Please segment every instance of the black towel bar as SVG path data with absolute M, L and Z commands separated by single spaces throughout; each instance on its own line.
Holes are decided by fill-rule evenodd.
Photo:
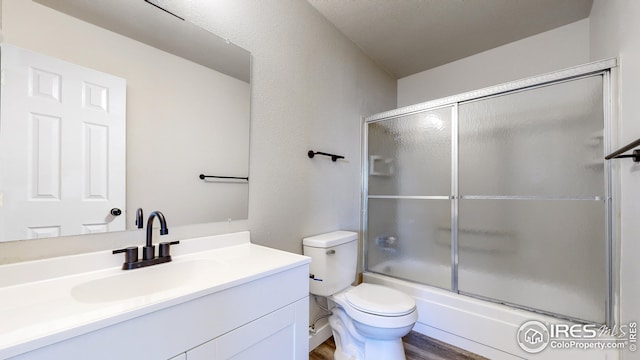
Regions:
M 240 177 L 222 176 L 216 176 L 200 174 L 199 177 L 202 181 L 203 180 L 206 178 L 210 178 L 229 179 L 234 179 L 250 181 L 248 177 Z
M 640 139 L 638 139 L 621 148 L 606 156 L 604 160 L 608 160 L 616 158 L 633 158 L 633 162 L 640 162 L 640 150 L 637 149 L 633 151 L 633 154 L 623 155 L 619 155 L 633 148 L 640 146 Z
M 313 150 L 309 150 L 307 154 L 309 158 L 313 158 L 316 154 L 318 155 L 322 155 L 326 156 L 331 157 L 332 161 L 334 162 L 338 160 L 339 159 L 343 159 L 346 157 L 339 155 L 338 155 L 322 152 L 314 152 Z

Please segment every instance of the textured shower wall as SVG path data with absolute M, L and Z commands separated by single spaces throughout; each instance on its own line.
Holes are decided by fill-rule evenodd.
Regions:
M 212 1 L 198 0 L 174 9 L 189 20 L 249 50 L 253 54 L 252 73 L 252 122 L 251 127 L 249 224 L 253 242 L 293 252 L 301 252 L 301 239 L 306 236 L 341 229 L 358 231 L 360 208 L 360 140 L 361 116 L 395 108 L 396 80 L 382 71 L 356 47 L 332 26 L 305 1 L 291 0 L 266 0 Z M 308 158 L 306 154 L 309 149 L 346 155 L 346 160 L 333 163 L 327 157 Z

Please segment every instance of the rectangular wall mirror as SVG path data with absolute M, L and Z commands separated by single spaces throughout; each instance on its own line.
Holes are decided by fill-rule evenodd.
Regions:
M 153 210 L 163 211 L 170 227 L 244 219 L 248 217 L 250 101 L 250 53 L 144 0 L 2 0 L 2 113 L 0 119 L 0 242 L 127 230 L 135 228 L 136 208 L 143 208 L 145 216 Z M 200 174 L 248 179 L 200 179 Z

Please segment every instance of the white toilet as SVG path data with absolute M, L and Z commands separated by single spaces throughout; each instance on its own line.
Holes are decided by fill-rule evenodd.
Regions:
M 351 285 L 355 278 L 357 263 L 357 232 L 338 231 L 302 239 L 304 255 L 311 257 L 310 274 L 310 294 L 327 297 L 333 314 L 328 318 L 336 345 L 335 360 L 404 360 L 405 356 L 401 338 L 410 332 L 418 317 L 415 301 L 408 295 L 394 289 L 379 285 L 369 284 Z

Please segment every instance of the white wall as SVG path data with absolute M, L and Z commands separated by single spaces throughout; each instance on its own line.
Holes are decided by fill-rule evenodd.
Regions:
M 585 19 L 505 45 L 453 62 L 403 78 L 398 80 L 398 93 L 397 97 L 398 107 L 406 106 L 524 78 L 586 63 L 589 59 L 589 19 Z
M 624 146 L 640 137 L 640 0 L 594 0 L 591 15 L 591 34 L 590 38 L 591 56 L 593 60 L 610 57 L 619 57 L 618 88 L 618 133 L 617 146 Z M 616 160 L 620 174 L 620 197 L 621 242 L 619 247 L 620 265 L 620 323 L 625 324 L 631 321 L 640 321 L 640 262 L 638 258 L 640 254 L 640 223 L 638 219 L 640 212 L 640 167 L 628 159 Z M 621 354 L 623 359 L 640 359 L 640 351 L 633 353 L 624 350 Z
M 359 231 L 360 197 L 360 132 L 361 116 L 395 108 L 396 81 L 380 69 L 305 1 L 293 0 L 265 0 L 214 1 L 196 0 L 177 10 L 189 20 L 226 38 L 252 52 L 252 121 L 251 130 L 249 223 L 253 242 L 293 252 L 300 252 L 302 237 L 340 229 Z M 309 149 L 346 155 L 346 161 L 332 162 L 326 157 L 306 158 Z
M 203 172 L 243 176 L 248 174 L 250 85 L 246 83 L 205 67 L 53 10 L 45 6 L 25 0 L 3 0 L 3 41 L 76 64 L 125 78 L 127 82 L 127 169 L 127 228 L 134 228 L 135 208 L 142 207 L 146 213 L 160 209 L 166 216 L 170 226 L 247 218 L 248 185 L 244 184 L 206 184 L 196 177 Z
M 341 229 L 358 231 L 360 219 L 360 137 L 361 117 L 396 107 L 396 81 L 379 68 L 352 43 L 330 24 L 305 1 L 293 0 L 253 0 L 213 1 L 200 0 L 190 2 L 184 14 L 187 19 L 251 51 L 252 61 L 249 220 L 252 242 L 297 253 L 301 252 L 301 239 L 306 236 Z M 6 244 L 0 253 L 9 262 L 34 256 L 31 251 L 41 257 L 126 245 L 127 233 L 109 236 L 63 238 L 48 242 L 30 241 Z M 347 160 L 334 163 L 324 157 L 309 159 L 306 154 L 309 149 L 342 154 Z M 191 231 L 185 230 L 181 234 L 200 234 L 204 231 L 222 232 L 238 230 L 237 224 L 212 228 L 204 227 Z M 173 231 L 168 237 L 177 238 Z M 318 312 L 312 309 L 312 317 Z
M 360 231 L 360 139 L 361 117 L 396 107 L 396 81 L 377 66 L 304 0 L 245 0 L 223 1 L 195 0 L 176 11 L 197 24 L 247 49 L 252 52 L 252 110 L 250 168 L 249 225 L 252 242 L 293 252 L 301 252 L 301 238 L 340 229 Z M 334 163 L 326 157 L 308 158 L 306 154 L 310 149 L 343 155 L 347 159 Z M 312 302 L 310 313 L 310 322 L 322 312 Z M 321 341 L 330 334 L 323 330 L 311 343 Z M 317 326 L 327 324 L 324 318 Z
M 359 230 L 360 208 L 360 132 L 361 116 L 395 108 L 396 81 L 377 66 L 306 2 L 294 0 L 267 0 L 258 2 L 249 0 L 212 2 L 201 0 L 188 3 L 188 19 L 252 52 L 252 77 L 249 208 L 249 227 L 253 242 L 294 252 L 301 253 L 301 239 L 306 236 L 338 229 Z M 123 245 L 131 235 L 124 234 L 110 236 L 78 237 L 39 241 L 27 241 L 2 244 L 0 263 L 108 248 Z M 232 224 L 209 227 L 198 226 L 194 231 L 181 228 L 180 235 L 200 235 L 209 231 L 216 233 L 241 229 L 247 224 Z M 305 155 L 309 149 L 339 153 L 346 156 L 346 160 L 334 163 L 322 156 L 312 160 Z

